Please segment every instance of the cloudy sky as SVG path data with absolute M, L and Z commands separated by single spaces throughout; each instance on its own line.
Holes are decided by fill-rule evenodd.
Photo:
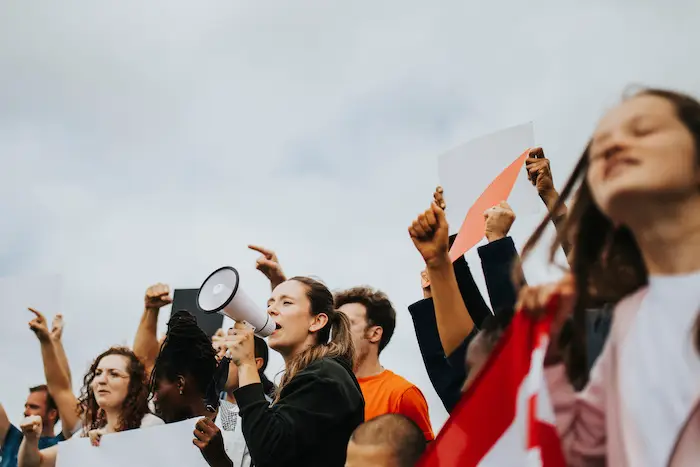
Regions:
M 265 279 L 253 270 L 255 255 L 245 245 L 256 242 L 276 249 L 288 274 L 316 274 L 334 288 L 368 283 L 389 293 L 399 312 L 397 333 L 383 356 L 383 364 L 418 384 L 428 399 L 435 429 L 447 418 L 424 372 L 406 306 L 420 298 L 421 261 L 405 231 L 411 221 L 429 202 L 437 178 L 437 156 L 455 145 L 493 130 L 534 120 L 537 141 L 553 160 L 555 180 L 560 187 L 600 115 L 630 83 L 670 86 L 699 94 L 700 4 L 696 1 L 602 0 L 583 2 L 541 1 L 527 2 L 403 1 L 185 2 L 181 0 L 100 2 L 77 0 L 40 3 L 12 0 L 0 4 L 0 270 L 2 276 L 60 275 L 61 290 L 49 279 L 5 281 L 4 293 L 36 287 L 36 303 L 56 296 L 44 311 L 66 315 L 66 345 L 77 383 L 89 360 L 110 344 L 131 342 L 142 308 L 143 291 L 158 280 L 176 287 L 196 287 L 212 268 L 227 264 L 241 268 L 248 293 L 263 305 L 269 291 Z M 0 401 L 18 422 L 27 386 L 42 379 L 38 346 L 25 324 L 29 317 L 20 303 L 5 297 L 0 330 Z M 513 235 L 521 246 L 536 219 L 525 216 L 517 220 Z M 271 366 L 271 375 L 281 368 L 279 358 Z M 474 271 L 480 273 L 479 263 L 469 256 Z

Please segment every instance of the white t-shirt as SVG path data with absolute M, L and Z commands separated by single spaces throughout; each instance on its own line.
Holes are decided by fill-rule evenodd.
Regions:
M 690 414 L 700 389 L 700 356 L 693 345 L 694 326 L 700 310 L 700 272 L 686 275 L 650 277 L 648 290 L 630 327 L 622 341 L 619 369 L 621 398 L 624 402 L 624 418 L 632 422 L 627 434 L 635 446 L 643 450 L 643 464 L 638 467 L 667 465 L 676 441 Z
M 230 458 L 234 466 L 250 467 L 252 462 L 242 430 L 242 426 L 238 405 L 221 399 L 218 413 L 214 422 L 221 431 L 227 456 Z

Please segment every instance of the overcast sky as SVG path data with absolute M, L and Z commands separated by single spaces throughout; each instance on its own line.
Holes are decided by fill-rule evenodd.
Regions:
M 428 205 L 437 178 L 437 156 L 459 143 L 499 128 L 534 120 L 537 141 L 552 159 L 556 182 L 560 187 L 599 117 L 630 83 L 672 86 L 699 95 L 700 5 L 697 1 L 604 0 L 581 2 L 543 1 L 526 2 L 402 1 L 186 2 L 181 0 L 100 2 L 80 0 L 41 3 L 11 0 L 0 3 L 0 276 L 61 275 L 62 289 L 48 318 L 60 310 L 66 317 L 65 341 L 77 384 L 90 360 L 113 343 L 131 343 L 140 316 L 145 288 L 158 280 L 179 287 L 197 287 L 212 269 L 227 264 L 241 268 L 248 294 L 264 305 L 269 292 L 265 278 L 253 269 L 256 255 L 246 250 L 247 243 L 265 244 L 278 252 L 287 273 L 319 275 L 332 289 L 367 283 L 388 292 L 398 311 L 397 333 L 382 357 L 382 364 L 418 384 L 428 399 L 435 429 L 447 418 L 423 368 L 407 306 L 421 297 L 419 274 L 423 263 L 405 231 L 413 218 Z M 26 326 L 29 315 L 20 304 L 2 312 L 0 331 L 0 399 L 13 420 L 18 422 L 27 388 L 43 378 L 37 342 Z M 536 218 L 518 218 L 513 235 L 521 246 Z M 482 272 L 472 253 L 468 258 L 476 275 Z M 275 356 L 271 376 L 282 367 Z

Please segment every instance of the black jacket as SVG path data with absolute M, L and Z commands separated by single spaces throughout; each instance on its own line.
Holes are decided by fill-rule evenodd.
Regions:
M 419 346 L 428 375 L 447 412 L 451 412 L 461 397 L 461 388 L 466 378 L 465 357 L 467 348 L 485 317 L 491 314 L 475 282 L 464 256 L 452 263 L 462 298 L 475 324 L 475 329 L 452 354 L 446 357 L 438 333 L 434 307 L 432 299 L 423 299 L 409 306 L 409 311 L 412 317 Z M 483 246 L 478 249 L 492 306 L 497 310 L 514 306 L 516 294 L 511 278 L 512 267 L 518 256 L 513 242 L 510 236 Z
M 324 358 L 312 363 L 293 378 L 282 390 L 279 401 L 270 406 L 265 397 L 261 384 L 246 385 L 233 392 L 242 416 L 242 430 L 255 467 L 315 466 L 344 467 L 348 441 L 354 429 L 364 421 L 364 401 L 361 390 L 350 365 L 341 359 Z

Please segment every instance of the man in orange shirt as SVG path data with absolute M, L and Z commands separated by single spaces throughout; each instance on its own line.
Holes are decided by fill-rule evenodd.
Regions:
M 396 313 L 388 297 L 382 292 L 366 287 L 355 287 L 335 294 L 335 306 L 348 317 L 351 323 L 351 331 L 356 352 L 355 373 L 365 400 L 365 421 L 387 413 L 398 413 L 406 416 L 412 420 L 421 428 L 427 441 L 432 441 L 434 437 L 430 422 L 427 403 L 421 391 L 414 385 L 402 377 L 382 367 L 379 360 L 379 355 L 389 342 L 395 330 Z

